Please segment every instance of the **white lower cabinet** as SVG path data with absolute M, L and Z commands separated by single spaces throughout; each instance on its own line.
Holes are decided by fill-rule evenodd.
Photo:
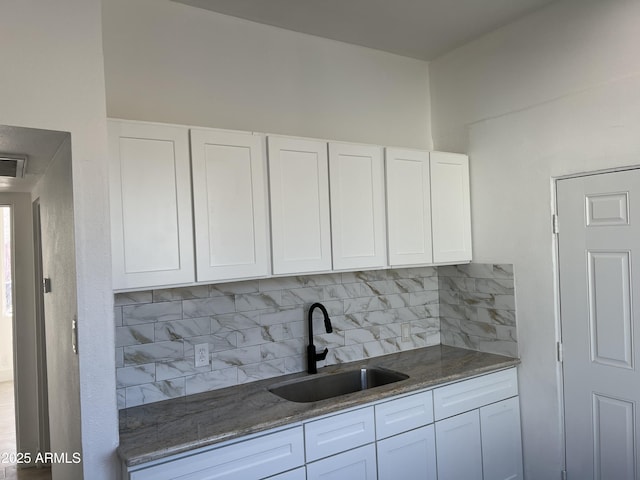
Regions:
M 414 479 L 437 480 L 436 463 L 436 451 L 434 429 L 433 424 L 381 440 L 377 442 L 378 479 L 383 480 Z
M 476 479 L 485 480 L 521 480 L 523 476 L 520 420 L 516 370 L 512 368 L 434 389 L 435 431 L 436 435 L 438 480 Z
M 373 480 L 377 479 L 376 465 L 376 452 L 374 444 L 370 444 L 340 454 L 325 458 L 321 460 L 307 464 L 307 480 Z
M 478 409 L 436 422 L 437 455 L 438 480 L 483 480 L 482 452 L 479 415 Z
M 129 468 L 124 476 L 130 480 L 203 480 L 214 479 L 255 480 L 268 478 L 275 480 L 402 480 L 406 479 L 441 480 L 523 480 L 519 406 L 516 369 L 512 368 L 436 388 L 386 399 L 369 405 L 305 421 L 303 425 L 267 433 L 242 440 Z
M 482 449 L 484 480 L 519 480 L 523 479 L 522 453 L 519 402 L 518 397 L 514 397 L 480 408 L 480 417 Z

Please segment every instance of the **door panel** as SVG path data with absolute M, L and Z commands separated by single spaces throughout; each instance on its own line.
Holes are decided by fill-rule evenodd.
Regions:
M 386 187 L 387 191 L 388 235 L 389 262 L 391 266 L 405 265 L 428 264 L 432 263 L 431 201 L 429 159 L 429 153 L 420 151 L 386 148 Z
M 598 252 L 588 251 L 587 255 L 588 259 L 588 289 L 591 355 L 593 362 L 607 365 L 632 368 L 631 357 L 632 344 L 631 303 L 630 252 Z
M 634 458 L 634 441 L 633 422 L 635 414 L 635 407 L 634 403 L 609 397 L 603 395 L 593 394 L 593 424 L 594 438 L 593 442 L 595 478 L 606 479 L 619 479 L 634 478 L 635 463 Z
M 383 267 L 386 263 L 384 188 L 383 172 L 384 168 L 381 148 L 376 146 L 339 143 L 329 143 L 329 162 L 333 265 L 333 269 L 357 269 Z
M 195 269 L 193 257 L 193 231 L 188 130 L 182 127 L 112 120 L 108 121 L 109 146 L 111 222 L 113 269 L 113 288 L 119 290 L 194 282 L 195 278 Z
M 470 207 L 469 162 L 467 155 L 441 152 L 430 152 L 430 159 L 432 224 L 433 236 L 433 263 L 454 262 L 469 262 L 472 257 Z
M 638 350 L 638 312 L 634 307 L 638 302 L 638 291 L 633 289 L 633 283 L 638 271 L 640 251 L 633 251 L 640 242 L 640 178 L 640 171 L 634 170 L 561 180 L 557 181 L 558 233 L 564 383 L 567 478 L 633 480 L 640 479 L 637 465 L 639 424 L 636 406 L 640 400 L 640 375 L 635 367 Z
M 331 251 L 327 147 L 326 142 L 283 137 L 270 137 L 268 138 L 273 264 L 273 274 L 279 274 L 322 271 L 332 270 Z
M 191 129 L 191 144 L 197 277 L 197 281 L 210 281 L 265 276 L 269 273 L 268 252 L 267 204 L 264 156 L 261 137 L 246 133 Z
M 468 412 L 436 422 L 435 427 L 436 436 L 437 476 L 439 480 L 483 480 L 482 457 L 482 449 L 480 425 L 480 416 L 478 410 L 473 410 Z

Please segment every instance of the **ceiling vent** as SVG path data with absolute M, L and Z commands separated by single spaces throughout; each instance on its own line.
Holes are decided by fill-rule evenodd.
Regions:
M 16 156 L 12 155 L 0 154 L 0 177 L 23 178 L 25 173 L 27 157 L 25 156 Z

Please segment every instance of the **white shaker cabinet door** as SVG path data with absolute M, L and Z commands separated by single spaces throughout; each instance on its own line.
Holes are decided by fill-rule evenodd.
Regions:
M 431 152 L 431 194 L 433 245 L 433 263 L 470 262 L 472 257 L 470 207 L 469 166 L 468 156 L 460 154 L 439 152 Z
M 384 189 L 384 169 L 382 148 L 377 146 L 340 143 L 329 143 L 329 158 L 333 269 L 338 270 L 351 270 L 384 267 L 386 263 L 386 235 Z
M 273 274 L 289 274 L 332 270 L 331 251 L 327 147 L 326 142 L 285 137 L 268 136 L 269 173 L 271 210 Z
M 376 449 L 374 443 L 351 450 L 307 464 L 307 480 L 377 480 L 376 455 Z
M 262 142 L 263 137 L 246 133 L 191 129 L 191 140 L 197 281 L 213 281 L 264 276 L 269 273 L 267 216 L 268 208 L 266 190 L 266 168 Z
M 431 203 L 430 182 L 429 153 L 424 151 L 410 150 L 394 148 L 386 148 L 386 172 L 389 260 L 391 266 L 426 264 L 432 263 Z
M 438 480 L 483 480 L 482 452 L 479 410 L 472 411 L 445 419 L 435 423 L 436 436 Z
M 437 480 L 436 463 L 436 450 L 433 424 L 378 441 L 377 446 L 378 476 L 379 480 L 421 479 L 426 480 Z
M 484 480 L 522 480 L 523 476 L 522 451 L 519 404 L 519 397 L 513 397 L 502 401 L 480 408 L 480 415 Z
M 113 288 L 118 290 L 193 282 L 195 278 L 194 270 L 190 170 L 188 132 L 187 128 L 162 125 L 110 120 L 108 124 L 109 144 L 111 219 L 113 269 Z

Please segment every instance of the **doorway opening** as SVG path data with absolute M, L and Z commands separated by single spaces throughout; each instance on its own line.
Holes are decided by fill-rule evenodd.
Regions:
M 14 322 L 12 241 L 12 211 L 11 206 L 3 205 L 0 209 L 0 456 L 0 469 L 17 464 L 15 399 L 14 380 Z

